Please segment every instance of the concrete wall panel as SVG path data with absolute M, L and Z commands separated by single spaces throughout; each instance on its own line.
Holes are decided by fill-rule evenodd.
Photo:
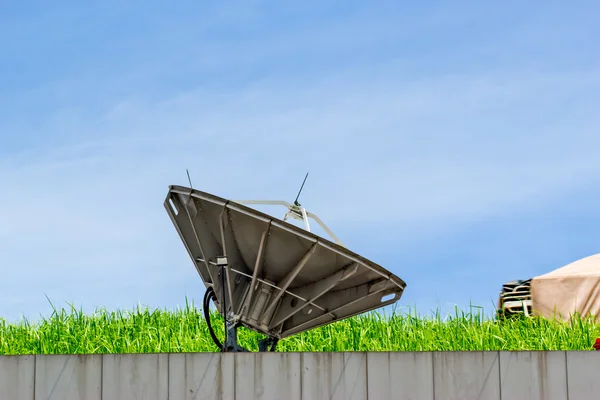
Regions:
M 235 400 L 234 374 L 235 354 L 229 353 L 192 353 L 188 354 L 169 354 L 169 400 L 193 400 L 198 399 Z
M 102 385 L 103 399 L 120 400 L 168 400 L 168 368 L 169 354 L 108 354 L 103 356 L 103 380 Z
M 0 356 L 0 400 L 104 399 L 123 400 L 259 399 L 267 400 L 284 399 L 296 400 L 343 399 L 425 399 L 448 400 L 453 399 L 518 400 L 586 400 L 600 398 L 600 381 L 596 378 L 600 367 L 600 352 L 582 351 L 578 352 L 439 352 L 323 353 L 229 353 L 90 355 L 46 356 Z
M 302 399 L 356 400 L 367 400 L 367 353 L 362 352 L 348 353 L 302 353 Z
M 414 352 L 372 352 L 367 355 L 368 373 L 368 398 L 386 400 L 433 400 L 433 358 L 432 353 Z
M 29 400 L 34 400 L 34 385 L 35 363 L 35 356 L 0 356 L 0 399 Z
M 600 399 L 600 381 L 599 377 L 600 371 L 600 352 L 596 351 L 574 351 L 572 352 L 567 352 L 567 373 L 569 400 L 583 400 Z
M 102 362 L 102 355 L 37 355 L 35 373 L 35 399 L 54 400 L 101 400 Z
M 499 352 L 433 352 L 434 393 L 436 400 L 462 400 L 475 399 L 500 400 Z
M 236 400 L 271 400 L 275 399 L 302 400 L 301 372 L 300 367 L 301 353 L 272 353 L 240 353 L 236 355 L 235 364 L 235 382 Z
M 501 389 L 502 399 L 517 399 L 521 398 L 535 400 L 567 400 L 566 357 L 565 352 L 559 351 L 545 352 L 535 351 L 533 352 L 500 352 L 500 361 Z

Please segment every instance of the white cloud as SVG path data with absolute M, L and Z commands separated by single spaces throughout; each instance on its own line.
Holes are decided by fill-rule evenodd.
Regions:
M 596 154 L 600 140 L 597 134 L 600 75 L 594 67 L 579 72 L 524 63 L 514 68 L 479 69 L 465 67 L 463 74 L 416 73 L 429 56 L 417 53 L 414 59 L 389 57 L 387 61 L 357 62 L 312 74 L 287 74 L 280 72 L 246 80 L 240 85 L 212 84 L 206 80 L 171 95 L 142 89 L 105 93 L 104 86 L 126 88 L 138 71 L 148 78 L 163 73 L 169 62 L 127 69 L 114 80 L 93 82 L 91 69 L 79 76 L 20 95 L 19 104 L 38 104 L 30 98 L 61 98 L 67 102 L 27 127 L 37 126 L 29 149 L 14 153 L 0 153 L 0 183 L 6 192 L 0 212 L 1 293 L 0 314 L 13 317 L 22 312 L 35 316 L 50 292 L 52 300 L 110 306 L 137 302 L 183 301 L 181 290 L 195 291 L 200 282 L 161 204 L 169 184 L 188 184 L 184 169 L 189 168 L 195 187 L 229 198 L 282 198 L 292 200 L 306 171 L 311 173 L 301 202 L 319 215 L 342 237 L 358 237 L 361 227 L 385 227 L 368 231 L 369 241 L 403 237 L 408 247 L 413 239 L 458 229 L 474 220 L 493 217 L 549 203 L 566 192 L 596 182 L 600 167 Z M 288 50 L 282 49 L 280 39 L 246 48 L 244 65 L 296 49 L 318 40 L 322 29 L 307 39 L 300 31 Z M 236 61 L 236 44 L 207 60 L 197 60 L 207 71 Z M 341 24 L 337 35 L 326 36 L 320 50 L 333 48 L 353 26 Z M 0 126 L 4 132 L 27 133 L 19 124 L 4 121 Z M 375 33 L 362 40 L 366 46 L 386 33 L 373 27 Z M 458 23 L 449 17 L 444 23 Z M 247 9 L 247 18 L 256 18 Z

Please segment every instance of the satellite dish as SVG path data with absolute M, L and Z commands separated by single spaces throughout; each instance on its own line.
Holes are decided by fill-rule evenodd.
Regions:
M 316 215 L 308 212 L 296 201 L 292 204 L 282 201 L 242 201 L 246 204 L 275 204 L 287 207 L 288 211 L 282 220 L 250 208 L 239 202 L 227 200 L 208 193 L 181 186 L 171 186 L 163 204 L 207 289 L 204 299 L 204 313 L 213 341 L 223 351 L 248 351 L 237 344 L 237 327 L 242 326 L 268 336 L 259 342 L 259 351 L 275 351 L 277 340 L 391 304 L 399 300 L 406 285 L 404 281 L 380 266 L 343 247 L 337 238 Z M 225 343 L 220 343 L 211 325 L 208 310 L 211 299 L 225 320 Z M 314 218 L 332 237 L 334 242 L 311 233 L 307 217 Z M 290 217 L 305 220 L 306 230 L 284 221 Z

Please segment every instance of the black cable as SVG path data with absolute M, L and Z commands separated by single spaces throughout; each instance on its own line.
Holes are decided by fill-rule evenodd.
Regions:
M 229 343 L 228 336 L 227 314 L 226 302 L 225 281 L 225 266 L 221 266 L 221 274 L 222 296 L 222 313 L 224 321 L 224 340 L 225 342 L 222 348 L 223 353 L 227 350 L 226 347 Z
M 217 301 L 216 295 L 212 287 L 208 287 L 204 296 L 203 307 L 203 311 L 204 315 L 208 328 L 210 334 L 213 341 L 219 349 L 223 350 L 223 345 L 218 339 L 212 327 L 210 320 L 210 315 L 209 310 L 210 304 L 210 300 Z

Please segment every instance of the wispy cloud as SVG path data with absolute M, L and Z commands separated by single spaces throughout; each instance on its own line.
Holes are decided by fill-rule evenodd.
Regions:
M 23 313 L 31 317 L 46 309 L 44 292 L 54 299 L 92 306 L 122 307 L 138 302 L 169 306 L 182 301 L 184 294 L 200 296 L 202 286 L 162 206 L 168 184 L 188 184 L 184 169 L 189 168 L 195 187 L 229 198 L 293 198 L 305 171 L 312 172 L 302 200 L 305 205 L 320 215 L 348 244 L 399 273 L 418 291 L 431 280 L 417 273 L 418 267 L 433 268 L 440 258 L 422 253 L 442 240 L 467 249 L 482 231 L 483 220 L 501 230 L 499 221 L 539 209 L 564 208 L 565 194 L 596 184 L 600 166 L 597 158 L 600 94 L 600 64 L 584 56 L 577 68 L 557 61 L 558 54 L 523 56 L 512 63 L 500 58 L 495 66 L 468 55 L 470 50 L 484 55 L 493 44 L 503 56 L 519 38 L 526 38 L 530 50 L 542 40 L 533 32 L 541 27 L 548 30 L 557 17 L 539 16 L 531 28 L 524 17 L 510 28 L 496 28 L 490 38 L 474 37 L 455 46 L 457 56 L 430 41 L 475 18 L 469 14 L 416 10 L 401 17 L 408 23 L 392 30 L 394 18 L 370 10 L 362 20 L 357 9 L 345 15 L 321 10 L 319 26 L 310 28 L 311 15 L 277 35 L 262 27 L 266 11 L 248 5 L 239 16 L 213 9 L 197 28 L 190 17 L 178 15 L 181 23 L 158 21 L 156 15 L 146 14 L 148 38 L 158 38 L 159 51 L 152 51 L 152 43 L 127 30 L 114 44 L 120 57 L 112 68 L 110 53 L 89 53 L 90 59 L 71 58 L 81 68 L 71 76 L 58 74 L 31 87 L 16 85 L 12 90 L 16 103 L 0 93 L 0 104 L 11 104 L 0 124 L 1 138 L 0 181 L 7 192 L 0 210 L 0 252 L 3 256 L 0 314 L 13 318 Z M 471 274 L 477 263 L 493 254 L 500 244 L 491 235 L 487 242 L 478 244 L 481 254 L 452 255 L 444 276 L 462 288 L 459 299 L 438 284 L 433 290 L 441 301 L 463 302 L 468 297 L 459 274 Z M 437 32 L 423 39 L 423 50 L 402 41 L 430 27 Z M 502 284 L 491 280 L 485 290 L 474 288 L 472 297 L 488 299 L 491 288 Z M 222 33 L 220 24 L 239 25 L 234 33 Z M 407 301 L 434 299 L 407 292 Z M 106 29 L 98 22 L 94 27 L 78 26 L 72 29 Z M 61 50 L 73 50 L 62 38 Z M 360 48 L 369 55 L 349 54 Z M 62 26 L 64 36 L 75 31 Z M 137 58 L 122 53 L 131 48 Z M 362 34 L 352 40 L 358 25 Z M 169 35 L 165 29 L 180 25 Z

